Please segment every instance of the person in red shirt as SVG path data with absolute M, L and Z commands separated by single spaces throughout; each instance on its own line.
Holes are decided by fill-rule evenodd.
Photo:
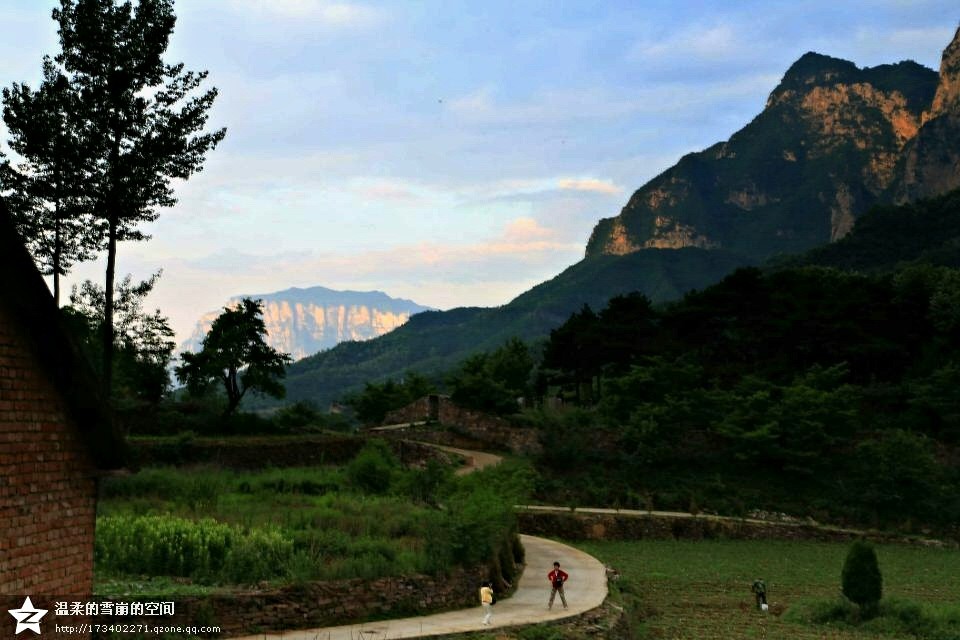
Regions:
M 565 599 L 564 588 L 564 584 L 569 577 L 567 573 L 561 570 L 559 562 L 553 562 L 553 569 L 547 576 L 551 583 L 552 587 L 551 593 L 547 609 L 551 609 L 556 595 L 559 593 L 564 610 L 568 607 Z

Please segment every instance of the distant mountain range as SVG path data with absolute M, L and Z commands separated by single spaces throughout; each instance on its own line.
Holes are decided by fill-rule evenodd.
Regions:
M 233 297 L 223 305 L 228 307 L 244 297 L 262 300 L 264 320 L 267 328 L 267 342 L 276 349 L 292 355 L 294 359 L 303 358 L 346 341 L 363 341 L 385 334 L 404 324 L 412 315 L 431 309 L 408 300 L 392 298 L 382 292 L 338 291 L 319 286 L 307 288 L 294 288 L 272 293 Z M 222 309 L 202 315 L 191 335 L 181 346 L 181 351 L 198 351 L 214 319 L 221 313 Z
M 322 404 L 368 381 L 401 376 L 406 369 L 434 373 L 446 370 L 471 352 L 492 348 L 514 335 L 528 340 L 543 337 L 585 303 L 598 308 L 614 295 L 638 289 L 656 302 L 677 298 L 690 289 L 708 286 L 739 266 L 760 263 L 772 257 L 795 254 L 847 237 L 859 216 L 874 204 L 906 202 L 960 188 L 960 29 L 944 53 L 939 74 L 911 61 L 862 69 L 849 62 L 810 52 L 794 63 L 771 94 L 763 112 L 727 141 L 687 156 L 636 191 L 618 216 L 600 221 L 591 235 L 584 260 L 503 306 L 489 309 L 466 308 L 421 314 L 394 332 L 364 343 L 347 343 L 292 364 L 287 377 L 288 400 L 310 399 Z

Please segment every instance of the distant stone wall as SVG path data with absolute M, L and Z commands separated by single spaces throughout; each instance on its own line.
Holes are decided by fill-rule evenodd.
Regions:
M 428 420 L 435 421 L 464 435 L 489 448 L 512 451 L 519 453 L 538 453 L 541 449 L 538 434 L 535 430 L 518 427 L 503 418 L 466 409 L 456 404 L 447 396 L 426 396 L 405 407 L 388 413 L 384 421 L 385 425 Z
M 140 467 L 150 466 L 211 464 L 232 469 L 247 469 L 302 467 L 341 464 L 352 460 L 367 442 L 366 438 L 351 436 L 324 436 L 199 438 L 180 441 L 169 438 L 137 438 L 130 441 L 132 456 Z M 393 449 L 404 464 L 419 465 L 432 458 L 449 463 L 449 455 L 430 447 L 411 442 L 392 442 Z
M 726 539 L 747 540 L 783 540 L 837 542 L 846 542 L 865 537 L 874 542 L 891 542 L 938 546 L 945 543 L 878 532 L 865 532 L 806 524 L 766 522 L 704 516 L 690 517 L 659 515 L 597 514 L 570 512 L 552 512 L 519 510 L 517 515 L 520 533 L 573 540 L 660 540 L 669 539 L 692 540 Z
M 179 441 L 174 438 L 136 438 L 129 441 L 133 458 L 139 466 L 210 464 L 235 469 L 254 469 L 268 467 L 293 467 L 343 463 L 353 458 L 364 445 L 364 439 L 347 436 L 325 436 L 197 438 Z

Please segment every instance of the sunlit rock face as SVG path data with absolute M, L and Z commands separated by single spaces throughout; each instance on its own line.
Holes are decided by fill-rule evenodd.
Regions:
M 850 62 L 810 52 L 796 60 L 770 95 L 762 112 L 728 140 L 687 156 L 636 191 L 618 216 L 599 221 L 587 245 L 587 256 L 606 254 L 621 255 L 641 250 L 692 247 L 729 250 L 755 260 L 779 253 L 792 253 L 841 238 L 851 230 L 858 216 L 874 204 L 935 195 L 960 186 L 960 30 L 945 51 L 939 74 L 911 61 L 862 69 Z
M 371 339 L 395 329 L 406 322 L 412 314 L 430 309 L 408 300 L 392 298 L 381 292 L 336 291 L 322 287 L 304 289 L 294 288 L 275 293 L 247 296 L 263 301 L 263 316 L 268 335 L 267 340 L 273 348 L 299 359 L 334 346 L 343 341 Z M 222 309 L 202 315 L 189 339 L 181 345 L 181 350 L 196 351 L 200 349 L 203 339 L 215 318 L 221 313 Z M 229 299 L 225 306 L 235 304 L 243 295 Z
M 902 181 L 896 190 L 896 200 L 901 202 L 937 195 L 960 187 L 960 29 L 958 29 L 953 40 L 943 53 L 937 90 L 930 107 L 922 114 L 922 126 L 916 137 L 907 145 L 902 162 Z

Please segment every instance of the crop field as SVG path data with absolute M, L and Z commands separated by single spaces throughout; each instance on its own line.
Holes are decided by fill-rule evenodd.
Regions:
M 451 468 L 429 463 L 424 469 L 406 469 L 383 444 L 371 443 L 351 462 L 341 467 L 267 469 L 242 473 L 212 467 L 143 469 L 136 475 L 107 479 L 102 485 L 98 509 L 95 556 L 98 593 L 118 592 L 200 594 L 214 589 L 267 582 L 275 584 L 444 572 L 488 558 L 508 539 L 515 524 L 511 506 L 524 491 L 525 467 L 507 464 L 458 478 Z
M 937 620 L 936 630 L 919 636 L 909 635 L 878 619 L 859 629 L 841 623 L 817 624 L 808 621 L 803 612 L 815 603 L 840 599 L 840 573 L 847 548 L 845 544 L 772 541 L 639 541 L 631 542 L 583 542 L 576 545 L 620 571 L 623 584 L 635 594 L 647 637 L 683 640 L 736 640 L 747 638 L 805 640 L 848 640 L 870 638 L 960 638 L 960 551 L 895 545 L 876 546 L 884 581 L 884 597 L 919 603 L 926 619 Z M 771 611 L 765 615 L 756 611 L 750 585 L 759 576 L 766 580 Z

